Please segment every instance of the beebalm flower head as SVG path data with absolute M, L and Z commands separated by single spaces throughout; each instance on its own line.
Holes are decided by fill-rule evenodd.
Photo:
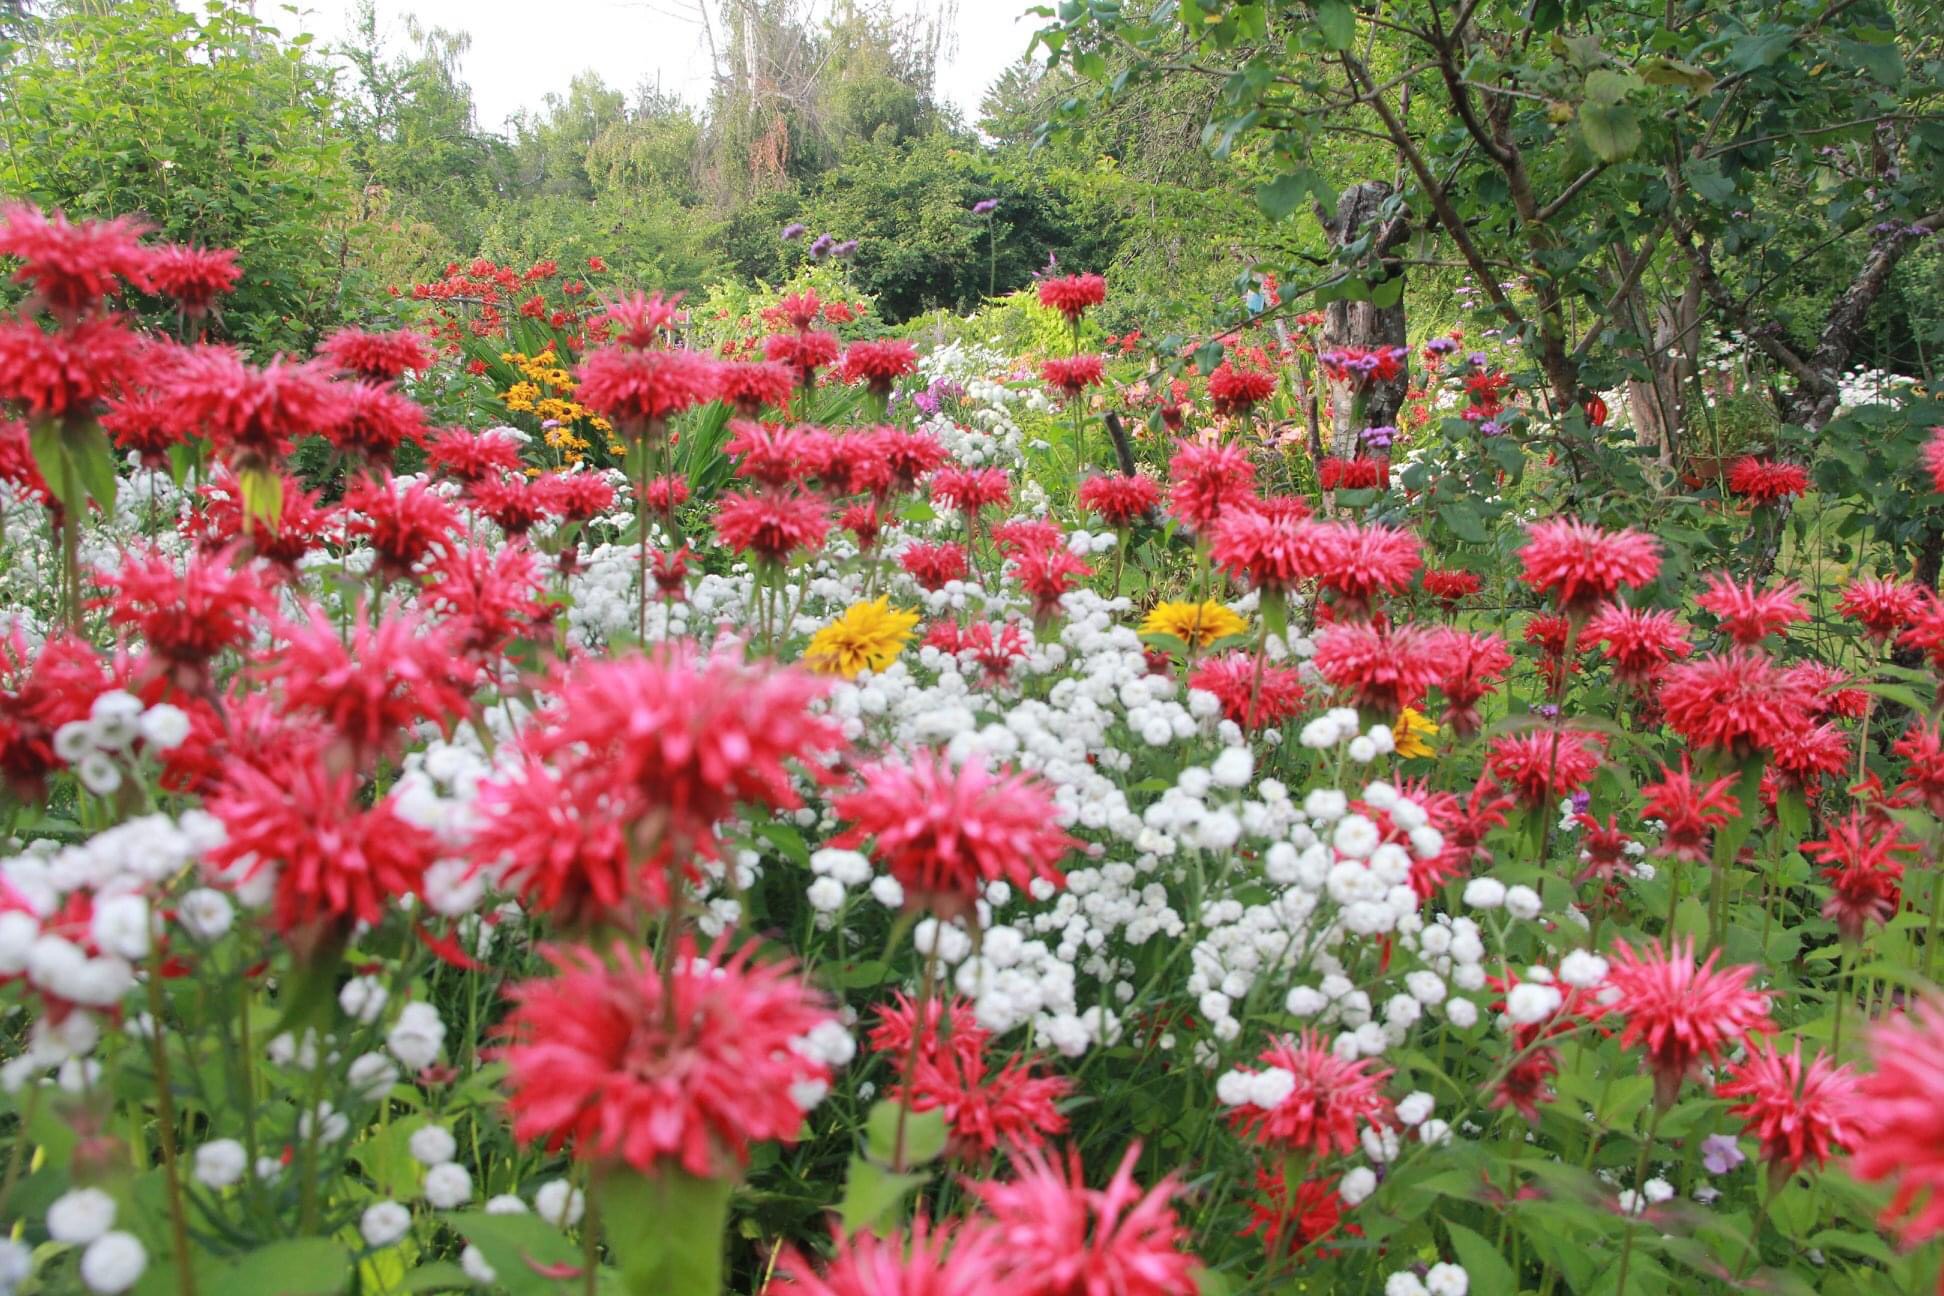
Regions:
M 1629 529 L 1610 532 L 1576 519 L 1555 518 L 1528 526 L 1528 543 L 1518 552 L 1523 566 L 1521 579 L 1535 591 L 1553 596 L 1564 611 L 1583 611 L 1613 596 L 1621 586 L 1641 586 L 1653 581 L 1660 568 L 1659 544 L 1652 536 Z
M 604 957 L 587 948 L 551 948 L 543 951 L 555 975 L 514 984 L 507 992 L 515 1007 L 504 1025 L 498 1057 L 507 1065 L 508 1104 L 515 1136 L 594 1162 L 622 1162 L 645 1174 L 676 1166 L 696 1177 L 719 1178 L 738 1172 L 754 1143 L 793 1138 L 804 1117 L 791 1091 L 804 1082 L 829 1082 L 829 1069 L 792 1046 L 831 1017 L 826 1007 L 785 962 L 759 963 L 754 943 L 730 954 L 720 942 L 704 956 L 685 935 L 665 976 L 647 953 L 618 942 Z
M 879 1235 L 869 1230 L 838 1231 L 830 1259 L 820 1268 L 793 1245 L 779 1251 L 774 1277 L 763 1290 L 763 1296 L 987 1296 L 995 1290 L 994 1279 L 1002 1261 L 991 1228 L 978 1217 L 935 1227 L 921 1211 L 906 1234 Z
M 804 663 L 820 673 L 852 679 L 865 670 L 882 671 L 896 660 L 908 642 L 919 618 L 917 613 L 889 607 L 888 597 L 882 596 L 873 601 L 853 604 L 836 620 L 817 631 L 804 651 Z
M 1642 1047 L 1656 1082 L 1656 1100 L 1664 1109 L 1674 1101 L 1682 1082 L 1701 1060 L 1718 1061 L 1725 1051 L 1751 1034 L 1773 1030 L 1768 1014 L 1769 993 L 1748 987 L 1757 969 L 1751 966 L 1717 967 L 1718 950 L 1697 963 L 1692 939 L 1677 939 L 1665 947 L 1657 940 L 1638 951 L 1625 941 L 1616 942 L 1607 979 L 1612 1012 L 1624 1018 L 1620 1039 L 1623 1047 Z
M 1307 1030 L 1299 1036 L 1278 1036 L 1258 1057 L 1272 1071 L 1285 1073 L 1290 1079 L 1278 1100 L 1262 1104 L 1260 1093 L 1236 1107 L 1230 1118 L 1239 1130 L 1265 1146 L 1326 1157 L 1334 1153 L 1352 1154 L 1358 1146 L 1358 1125 L 1385 1120 L 1391 1108 L 1381 1089 L 1392 1073 L 1366 1060 L 1346 1060 L 1329 1047 L 1319 1033 Z M 1244 1071 L 1239 1074 L 1254 1076 L 1265 1073 Z
M 976 759 L 956 765 L 936 751 L 918 750 L 906 760 L 880 760 L 860 770 L 858 789 L 835 799 L 834 809 L 850 827 L 830 843 L 844 849 L 870 841 L 869 853 L 901 884 L 908 900 L 946 917 L 970 911 L 986 884 L 1000 880 L 1023 889 L 1040 880 L 1058 886 L 1064 880 L 1057 864 L 1076 843 L 1061 829 L 1049 789 L 1036 777 L 1002 768 L 993 773 Z
M 1855 1177 L 1871 1182 L 1894 1181 L 1897 1188 L 1883 1219 L 1905 1246 L 1915 1246 L 1944 1233 L 1944 1105 L 1938 1098 L 1944 1091 L 1944 998 L 1932 993 L 1885 1019 L 1872 1032 L 1869 1039 L 1872 1070 L 1857 1082 L 1857 1102 L 1852 1110 L 1859 1131 L 1849 1168 Z
M 1818 1050 L 1805 1065 L 1799 1039 L 1785 1055 L 1769 1040 L 1752 1045 L 1742 1060 L 1729 1066 L 1727 1079 L 1716 1086 L 1717 1096 L 1736 1100 L 1728 1111 L 1744 1121 L 1744 1132 L 1760 1141 L 1762 1158 L 1778 1170 L 1794 1175 L 1808 1161 L 1820 1168 L 1834 1152 L 1852 1148 L 1861 1122 L 1856 1111 L 1856 1075 Z

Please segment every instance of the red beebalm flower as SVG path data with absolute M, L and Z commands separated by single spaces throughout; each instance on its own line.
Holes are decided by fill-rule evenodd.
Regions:
M 1124 528 L 1152 513 L 1160 502 L 1160 487 L 1150 477 L 1137 473 L 1133 474 L 1106 474 L 1090 476 L 1080 486 L 1077 493 L 1077 502 L 1080 508 L 1097 516 L 1116 529 Z
M 1604 658 L 1613 664 L 1614 680 L 1639 687 L 1651 683 L 1669 663 L 1689 656 L 1692 650 L 1685 626 L 1674 612 L 1632 608 L 1620 602 L 1602 605 L 1583 626 L 1583 639 L 1586 644 L 1601 646 Z
M 1366 623 L 1337 623 L 1319 633 L 1313 662 L 1322 677 L 1344 693 L 1348 704 L 1372 709 L 1393 718 L 1405 707 L 1419 702 L 1444 672 L 1443 641 L 1431 630 L 1410 625 L 1380 627 Z
M 225 841 L 205 854 L 205 866 L 246 881 L 268 869 L 275 874 L 271 921 L 276 930 L 305 953 L 347 935 L 354 922 L 379 923 L 400 899 L 420 893 L 424 872 L 442 851 L 436 838 L 399 815 L 394 799 L 386 796 L 367 808 L 361 804 L 361 778 L 351 770 L 332 771 L 321 753 L 302 743 L 286 749 L 269 751 L 263 761 L 229 760 L 208 810 L 225 825 Z
M 1335 457 L 1326 457 L 1318 461 L 1317 466 L 1319 488 L 1325 491 L 1387 488 L 1388 483 L 1388 460 L 1380 457 L 1361 457 L 1346 459 Z
M 1339 564 L 1345 537 L 1341 528 L 1295 516 L 1272 516 L 1259 511 L 1236 509 L 1217 520 L 1209 533 L 1209 555 L 1216 566 L 1236 579 L 1246 579 L 1251 586 L 1267 594 L 1286 595 L 1298 585 Z
M 1827 824 L 1825 838 L 1800 843 L 1804 853 L 1822 866 L 1821 875 L 1833 892 L 1822 908 L 1823 916 L 1835 922 L 1843 939 L 1857 944 L 1868 925 L 1885 923 L 1896 914 L 1901 898 L 1900 883 L 1905 865 L 1896 857 L 1916 851 L 1915 844 L 1904 840 L 1896 820 L 1853 808 L 1844 819 Z
M 291 709 L 315 712 L 363 759 L 392 750 L 403 730 L 430 721 L 445 731 L 471 711 L 469 696 L 478 669 L 456 650 L 448 632 L 403 611 L 374 617 L 361 605 L 350 628 L 348 644 L 321 609 L 311 608 L 306 621 L 289 626 L 281 650 L 263 660 L 261 678 L 282 683 L 285 704 Z
M 1266 1254 L 1273 1259 L 1310 1256 L 1322 1260 L 1334 1259 L 1342 1252 L 1326 1244 L 1341 1231 L 1347 1236 L 1362 1236 L 1363 1230 L 1355 1224 L 1345 1225 L 1342 1219 L 1346 1206 L 1340 1187 L 1318 1179 L 1305 1179 L 1290 1192 L 1285 1166 L 1258 1168 L 1255 1173 L 1255 1185 L 1259 1198 L 1248 1203 L 1253 1219 L 1237 1236 L 1259 1236 Z
M 1342 614 L 1367 615 L 1377 594 L 1384 592 L 1396 593 L 1406 589 L 1422 564 L 1421 545 L 1415 533 L 1381 524 L 1362 525 L 1350 522 L 1324 523 L 1339 536 L 1329 548 L 1319 578 L 1322 587 L 1338 593 L 1337 610 Z
M 146 227 L 129 217 L 71 222 L 58 211 L 50 217 L 31 204 L 19 203 L 0 208 L 0 255 L 19 259 L 22 263 L 11 276 L 14 282 L 29 286 L 33 297 L 67 322 L 93 311 L 105 297 L 119 290 L 123 280 L 137 287 L 147 287 L 152 252 L 138 241 Z
M 1809 481 L 1806 469 L 1801 465 L 1764 459 L 1753 456 L 1744 456 L 1732 463 L 1727 476 L 1727 487 L 1730 493 L 1747 499 L 1756 506 L 1774 505 L 1803 494 L 1808 489 Z
M 608 921 L 626 921 L 631 902 L 650 912 L 666 911 L 675 882 L 668 869 L 637 859 L 629 822 L 614 813 L 615 801 L 599 771 L 577 766 L 564 772 L 524 752 L 513 765 L 480 786 L 474 804 L 477 821 L 467 842 L 475 873 L 486 872 L 527 907 L 570 927 L 592 927 Z M 690 881 L 701 875 L 689 869 Z
M 1217 414 L 1228 415 L 1244 414 L 1256 404 L 1268 399 L 1275 391 L 1276 379 L 1273 374 L 1245 366 L 1237 366 L 1232 359 L 1224 359 L 1208 377 L 1208 392 L 1212 408 Z
M 0 321 L 0 400 L 17 401 L 31 418 L 85 413 L 144 376 L 144 342 L 115 316 L 97 316 L 51 333 L 26 318 Z
M 1056 1104 L 1072 1094 L 1072 1082 L 1063 1076 L 1037 1074 L 1029 1061 L 1016 1055 L 991 1072 L 980 1057 L 968 1061 L 955 1051 L 920 1053 L 914 1073 L 894 1089 L 892 1095 L 918 1112 L 937 1110 L 943 1114 L 949 1135 L 949 1155 L 965 1164 L 984 1164 L 1002 1146 L 1011 1154 L 1042 1147 L 1047 1138 L 1066 1133 L 1069 1125 Z
M 159 396 L 178 407 L 185 424 L 207 434 L 218 449 L 239 466 L 274 464 L 286 455 L 297 438 L 327 430 L 339 421 L 346 394 L 329 381 L 326 370 L 316 362 L 295 363 L 279 358 L 260 368 L 246 364 L 236 352 L 224 347 L 198 346 L 179 354 L 155 384 Z
M 650 479 L 642 498 L 650 510 L 666 514 L 687 502 L 692 497 L 686 477 L 672 473 Z
M 1787 787 L 1803 789 L 1813 795 L 1825 778 L 1840 776 L 1851 766 L 1848 737 L 1838 726 L 1831 722 L 1811 723 L 1812 711 L 1805 711 L 1802 722 L 1779 734 L 1770 751 L 1770 761 L 1764 773 L 1764 783 L 1772 792 Z M 1773 795 L 1764 798 L 1772 807 Z
M 146 467 L 158 470 L 168 467 L 170 450 L 187 442 L 187 431 L 175 406 L 152 392 L 123 393 L 120 399 L 110 402 L 99 418 L 103 429 L 113 436 L 118 449 L 137 454 Z
M 958 1221 L 935 1227 L 922 1212 L 914 1219 L 909 1235 L 894 1233 L 884 1237 L 862 1228 L 847 1234 L 837 1228 L 832 1253 L 822 1272 L 793 1245 L 785 1245 L 778 1254 L 775 1277 L 763 1288 L 763 1296 L 991 1296 L 999 1260 L 992 1241 L 992 1229 L 982 1220 Z
M 1906 761 L 1905 776 L 1897 790 L 1899 797 L 1912 797 L 1921 802 L 1934 814 L 1944 815 L 1944 733 L 1926 719 L 1918 717 L 1893 746 L 1893 753 Z
M 622 1162 L 647 1175 L 677 1167 L 698 1179 L 729 1177 L 747 1162 L 752 1143 L 793 1140 L 803 1123 L 803 1095 L 828 1083 L 829 1070 L 792 1046 L 832 1017 L 819 995 L 800 980 L 788 962 L 757 963 L 755 942 L 730 954 L 721 940 L 704 955 L 684 933 L 665 975 L 647 952 L 618 941 L 604 956 L 588 948 L 552 947 L 542 950 L 555 975 L 516 983 L 505 992 L 514 1007 L 498 1034 L 506 1041 L 496 1052 L 507 1069 L 507 1103 L 516 1140 L 543 1143 L 552 1152 L 570 1144 L 575 1159 L 596 1163 Z
M 835 335 L 820 331 L 804 331 L 799 333 L 772 335 L 765 340 L 764 351 L 767 360 L 785 365 L 792 370 L 799 385 L 807 387 L 814 384 L 817 370 L 837 360 L 841 345 Z
M 981 667 L 982 677 L 972 682 L 996 687 L 1009 682 L 1014 665 L 1025 658 L 1029 650 L 1029 641 L 1019 625 L 1009 622 L 996 628 L 992 623 L 980 622 L 962 629 L 954 622 L 947 621 L 934 625 L 927 635 L 925 644 L 957 657 L 971 656 L 971 664 Z
M 90 644 L 65 631 L 51 636 L 35 651 L 29 648 L 18 619 L 0 637 L 0 776 L 21 801 L 38 802 L 44 794 L 46 776 L 63 764 L 53 751 L 53 735 L 64 724 L 88 719 L 94 700 L 110 687 L 108 672 Z
M 433 356 L 421 334 L 408 330 L 380 333 L 344 327 L 329 336 L 318 346 L 318 353 L 341 370 L 373 383 L 395 382 L 408 373 L 423 372 L 431 367 Z
M 1771 658 L 1747 648 L 1737 648 L 1726 654 L 1712 654 L 1667 668 L 1660 682 L 1658 700 L 1666 721 L 1694 749 L 1725 750 L 1739 757 L 1758 750 L 1771 748 L 1803 724 L 1809 707 L 1801 689 L 1790 684 Z
M 746 417 L 752 417 L 764 406 L 781 409 L 787 406 L 796 382 L 796 374 L 788 365 L 766 361 L 722 362 L 716 372 L 718 398 L 734 406 L 737 412 Z
M 336 385 L 337 406 L 332 421 L 318 430 L 340 451 L 375 464 L 389 464 L 400 446 L 408 442 L 421 446 L 428 434 L 423 407 L 391 387 L 363 380 Z
M 1623 1048 L 1643 1047 L 1646 1066 L 1654 1073 L 1656 1101 L 1663 1109 L 1673 1103 L 1682 1082 L 1700 1061 L 1719 1061 L 1723 1051 L 1751 1034 L 1774 1030 L 1768 1015 L 1769 992 L 1748 988 L 1758 969 L 1750 965 L 1716 968 L 1717 950 L 1697 964 L 1692 938 L 1677 939 L 1665 947 L 1657 939 L 1638 952 L 1624 939 L 1615 943 L 1606 984 L 1612 992 L 1608 1010 L 1625 1018 L 1620 1037 Z
M 200 515 L 184 517 L 183 529 L 205 553 L 237 545 L 244 553 L 268 560 L 279 575 L 295 580 L 300 564 L 317 547 L 336 538 L 332 515 L 316 505 L 317 493 L 305 490 L 295 478 L 279 471 L 283 502 L 274 530 L 260 519 L 247 523 L 242 508 L 242 490 L 234 474 L 223 468 L 214 482 L 202 488 L 200 495 L 204 502 Z
M 1475 595 L 1482 589 L 1481 579 L 1476 573 L 1462 569 L 1435 569 L 1425 571 L 1421 579 L 1421 586 L 1427 594 L 1440 600 L 1449 609 L 1465 598 Z
M 1251 732 L 1267 727 L 1276 728 L 1300 711 L 1306 696 L 1300 673 L 1292 668 L 1263 664 L 1258 678 L 1256 657 L 1240 650 L 1201 660 L 1189 679 L 1190 688 L 1214 695 L 1220 702 L 1224 717 Z
M 1515 790 L 1523 804 L 1529 807 L 1543 807 L 1563 799 L 1585 786 L 1605 757 L 1604 739 L 1598 734 L 1568 729 L 1537 729 L 1499 736 L 1491 741 L 1487 764 L 1496 781 Z
M 150 289 L 173 298 L 186 317 L 199 318 L 207 314 L 218 297 L 230 294 L 242 276 L 236 252 L 230 249 L 208 249 L 175 244 L 162 244 L 148 248 L 147 278 Z
M 440 613 L 443 625 L 452 633 L 455 647 L 473 661 L 484 661 L 496 658 L 513 638 L 536 638 L 553 614 L 544 600 L 545 581 L 533 552 L 523 544 L 443 546 L 426 569 L 424 598 Z
M 1255 470 L 1246 452 L 1239 446 L 1180 442 L 1168 468 L 1172 485 L 1169 492 L 1170 511 L 1184 527 L 1197 534 L 1206 534 L 1229 512 L 1245 509 L 1254 494 Z
M 944 468 L 933 474 L 930 483 L 930 492 L 933 499 L 965 512 L 974 512 L 985 507 L 1005 507 L 1011 500 L 1011 486 L 1003 469 Z
M 1494 691 L 1513 661 L 1502 636 L 1447 628 L 1437 631 L 1433 657 L 1439 664 L 1439 674 L 1434 684 L 1450 703 L 1443 718 L 1457 736 L 1464 737 L 1476 732 L 1481 724 L 1476 704 Z
M 1042 380 L 1047 386 L 1059 391 L 1069 400 L 1079 397 L 1086 389 L 1104 384 L 1105 378 L 1101 356 L 1089 354 L 1066 358 L 1049 359 L 1041 363 L 1040 372 Z
M 235 550 L 186 557 L 180 564 L 155 549 L 125 553 L 118 568 L 97 570 L 95 580 L 112 594 L 98 603 L 108 606 L 110 623 L 138 632 L 148 651 L 170 666 L 175 683 L 186 692 L 200 693 L 208 682 L 208 664 L 221 652 L 244 645 L 259 622 L 275 613 L 275 601 L 258 573 L 237 563 Z
M 0 483 L 11 487 L 20 498 L 33 500 L 45 506 L 58 506 L 41 473 L 33 454 L 30 431 L 26 424 L 17 421 L 0 419 Z
M 1849 1151 L 1856 1142 L 1858 1123 L 1854 1116 L 1857 1075 L 1818 1049 L 1805 1067 L 1799 1039 L 1785 1056 L 1770 1041 L 1752 1044 L 1744 1060 L 1730 1065 L 1727 1079 L 1716 1086 L 1717 1096 L 1738 1100 L 1728 1110 L 1744 1122 L 1744 1134 L 1760 1140 L 1760 1155 L 1775 1173 L 1793 1175 L 1809 1160 L 1820 1168 L 1834 1151 Z
M 1070 323 L 1077 324 L 1088 310 L 1103 303 L 1108 292 L 1105 278 L 1097 274 L 1084 273 L 1043 279 L 1038 285 L 1038 299 L 1043 306 L 1061 313 Z
M 1874 1071 L 1859 1078 L 1852 1113 L 1858 1127 L 1849 1169 L 1854 1176 L 1869 1182 L 1896 1180 L 1896 1192 L 1879 1222 L 1897 1233 L 1903 1245 L 1911 1247 L 1944 1233 L 1944 1104 L 1937 1100 L 1944 1087 L 1944 998 L 1932 992 L 1874 1027 L 1868 1038 Z
M 879 537 L 883 522 L 874 502 L 866 502 L 849 506 L 839 518 L 839 525 L 852 533 L 861 552 L 869 553 Z
M 1312 516 L 1312 511 L 1307 501 L 1298 496 L 1272 495 L 1266 497 L 1252 496 L 1245 502 L 1252 511 L 1264 517 L 1278 521 L 1300 521 Z
M 1582 612 L 1613 596 L 1621 586 L 1642 586 L 1654 580 L 1660 568 L 1659 544 L 1653 537 L 1630 529 L 1610 532 L 1576 519 L 1557 518 L 1528 525 L 1528 542 L 1518 553 L 1523 566 L 1521 580 L 1537 592 L 1552 596 L 1564 612 Z
M 1732 774 L 1706 783 L 1695 782 L 1688 754 L 1682 753 L 1679 771 L 1663 764 L 1660 781 L 1643 786 L 1641 791 L 1645 800 L 1641 813 L 1643 818 L 1660 820 L 1666 827 L 1656 854 L 1690 862 L 1700 862 L 1709 858 L 1711 833 L 1740 815 L 1740 805 L 1732 791 L 1736 781 Z
M 737 419 L 730 424 L 732 435 L 723 452 L 736 459 L 735 476 L 774 486 L 785 486 L 811 475 L 813 453 L 813 441 L 821 435 L 818 430 L 804 427 L 788 427 Z
M 1931 474 L 1933 490 L 1944 494 L 1944 425 L 1931 428 L 1932 437 L 1925 445 L 1922 453 L 1924 464 Z
M 968 1191 L 980 1201 L 992 1228 L 998 1290 L 1023 1296 L 1192 1296 L 1198 1290 L 1196 1257 L 1183 1249 L 1189 1237 L 1169 1202 L 1179 1188 L 1171 1176 L 1144 1191 L 1132 1178 L 1140 1148 L 1131 1144 L 1104 1189 L 1086 1188 L 1078 1149 L 1068 1148 L 1064 1165 L 1041 1150 L 1023 1150 L 1014 1156 L 1014 1179 L 969 1182 Z
M 924 431 L 884 426 L 873 428 L 868 435 L 873 453 L 889 467 L 893 489 L 904 491 L 914 490 L 921 480 L 933 473 L 949 460 L 950 454 L 934 435 Z
M 812 551 L 822 547 L 831 524 L 827 512 L 817 498 L 772 489 L 756 494 L 726 494 L 718 500 L 716 527 L 718 537 L 738 553 L 751 555 L 758 561 L 776 564 L 785 563 L 797 550 Z
M 1041 518 L 1020 518 L 996 524 L 991 528 L 990 535 L 995 548 L 1002 554 L 1010 558 L 1038 548 L 1064 546 L 1066 533 L 1056 522 Z
M 947 1004 L 934 997 L 925 1001 L 920 1037 L 916 1042 L 921 1058 L 941 1059 L 949 1055 L 960 1068 L 980 1067 L 991 1035 L 978 1022 L 972 1002 L 954 995 Z M 885 1055 L 900 1079 L 904 1077 L 914 1044 L 912 1033 L 919 1014 L 916 1003 L 902 991 L 895 991 L 890 1002 L 876 1006 L 877 1021 L 869 1031 L 866 1042 L 871 1051 Z
M 1347 1060 L 1337 1055 L 1318 1032 L 1306 1030 L 1299 1036 L 1279 1035 L 1258 1055 L 1264 1071 L 1238 1071 L 1250 1077 L 1280 1071 L 1293 1081 L 1286 1095 L 1271 1108 L 1258 1107 L 1251 1101 L 1236 1105 L 1229 1118 L 1235 1127 L 1261 1145 L 1289 1153 L 1307 1153 L 1323 1159 L 1335 1153 L 1350 1154 L 1358 1148 L 1358 1123 L 1377 1126 L 1389 1124 L 1392 1107 L 1381 1091 L 1393 1072 L 1377 1068 L 1370 1059 Z
M 667 298 L 661 293 L 646 294 L 636 291 L 609 302 L 587 322 L 589 330 L 620 345 L 638 349 L 655 347 L 682 322 L 685 313 L 679 308 L 682 293 Z
M 552 513 L 565 521 L 585 523 L 613 508 L 616 501 L 616 490 L 600 473 L 587 471 L 549 473 L 537 480 L 549 501 Z
M 908 545 L 899 555 L 900 566 L 915 579 L 922 588 L 934 592 L 942 589 L 947 582 L 964 579 L 968 570 L 965 552 L 961 546 L 951 543 Z
M 1927 656 L 1934 670 L 1944 672 L 1944 598 L 1927 593 L 1920 606 L 1910 617 L 1908 626 L 1897 638 L 1899 646 L 1921 651 Z
M 1078 844 L 1063 830 L 1049 789 L 1038 778 L 1003 767 L 991 772 L 975 760 L 956 765 L 935 751 L 920 749 L 903 761 L 879 760 L 861 768 L 857 789 L 836 798 L 833 804 L 839 818 L 850 825 L 831 845 L 851 849 L 870 839 L 872 856 L 902 885 L 909 905 L 930 909 L 942 920 L 968 912 L 989 883 L 1004 880 L 1016 889 L 1028 891 L 1039 881 L 1058 888 L 1065 881 L 1058 862 Z
M 359 477 L 347 488 L 342 506 L 353 515 L 347 523 L 347 532 L 367 538 L 377 556 L 379 573 L 393 579 L 407 578 L 435 545 L 448 542 L 458 527 L 458 517 L 449 505 L 423 481 L 413 481 L 401 487 L 390 477 Z
M 446 478 L 469 484 L 520 471 L 522 464 L 519 445 L 509 438 L 492 432 L 475 434 L 460 428 L 451 428 L 434 433 L 426 448 L 427 466 Z
M 910 343 L 896 340 L 854 342 L 844 352 L 838 371 L 840 379 L 847 383 L 864 383 L 872 393 L 882 396 L 890 393 L 898 379 L 916 372 L 918 365 L 917 351 Z
M 1874 577 L 1859 577 L 1847 586 L 1837 606 L 1838 613 L 1859 623 L 1869 637 L 1881 644 L 1896 635 L 1923 607 L 1926 595 L 1923 587 L 1910 582 Z
M 706 355 L 681 348 L 640 349 L 626 346 L 604 346 L 586 355 L 579 369 L 576 400 L 608 417 L 623 436 L 636 440 L 660 428 L 670 417 L 716 398 L 718 362 Z
M 1709 577 L 1706 589 L 1696 600 L 1697 604 L 1721 618 L 1724 628 L 1738 644 L 1753 645 L 1794 622 L 1807 621 L 1810 617 L 1799 601 L 1800 584 L 1789 581 L 1776 589 L 1757 591 L 1752 582 L 1737 582 L 1724 572 Z
M 467 502 L 489 518 L 511 538 L 521 538 L 537 523 L 553 515 L 556 502 L 547 488 L 522 474 L 478 480 L 467 491 L 465 497 Z

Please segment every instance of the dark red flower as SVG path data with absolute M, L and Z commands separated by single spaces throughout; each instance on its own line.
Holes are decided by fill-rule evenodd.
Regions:
M 433 357 L 422 336 L 410 330 L 380 333 L 345 327 L 328 336 L 318 347 L 319 353 L 341 370 L 373 383 L 394 382 L 408 373 L 425 371 L 431 367 Z
M 1732 463 L 1727 476 L 1727 487 L 1730 493 L 1743 497 L 1758 506 L 1775 504 L 1807 492 L 1809 483 L 1807 471 L 1801 465 L 1758 458 L 1754 456 L 1744 456 Z
M 137 632 L 150 652 L 181 671 L 176 681 L 185 691 L 200 692 L 211 660 L 221 652 L 244 645 L 257 627 L 275 612 L 275 601 L 257 571 L 237 565 L 234 551 L 190 556 L 180 563 L 153 549 L 124 554 L 117 569 L 97 571 L 95 580 L 111 592 L 105 602 L 111 623 Z

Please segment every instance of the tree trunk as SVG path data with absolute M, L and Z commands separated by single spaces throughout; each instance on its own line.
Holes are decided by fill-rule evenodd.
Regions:
M 1373 230 L 1394 190 L 1384 181 L 1367 181 L 1352 186 L 1342 193 L 1333 216 L 1318 212 L 1319 221 L 1340 250 L 1371 234 L 1371 242 L 1362 262 L 1374 272 L 1366 276 L 1374 282 L 1403 275 L 1402 264 L 1387 255 L 1409 235 L 1408 217 L 1401 211 Z M 1356 392 L 1349 384 L 1333 379 L 1327 380 L 1332 422 L 1330 453 L 1340 457 L 1354 457 L 1360 435 L 1366 427 L 1395 424 L 1409 385 L 1408 363 L 1396 379 L 1366 383 L 1361 418 L 1356 417 Z M 1406 346 L 1406 319 L 1401 292 L 1392 306 L 1380 307 L 1369 301 L 1333 301 L 1327 307 L 1321 341 L 1323 348 Z

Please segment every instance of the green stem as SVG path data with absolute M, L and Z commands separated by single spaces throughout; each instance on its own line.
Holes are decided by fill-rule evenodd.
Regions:
M 1646 1203 L 1643 1185 L 1649 1160 L 1657 1139 L 1658 1129 L 1666 1108 L 1657 1102 L 1637 1159 L 1631 1190 L 1644 1215 Z M 1615 1288 L 1615 1296 L 1626 1296 L 1628 1275 L 1637 1231 L 1630 1214 L 1627 1222 Z
M 157 1118 L 163 1157 L 163 1169 L 169 1204 L 172 1244 L 177 1274 L 177 1291 L 185 1296 L 194 1296 L 196 1287 L 189 1245 L 183 1194 L 178 1165 L 174 1106 L 163 1023 L 164 1006 L 161 988 L 161 956 L 159 943 L 152 943 L 147 982 L 147 995 L 151 1020 L 149 1036 L 157 1090 Z

